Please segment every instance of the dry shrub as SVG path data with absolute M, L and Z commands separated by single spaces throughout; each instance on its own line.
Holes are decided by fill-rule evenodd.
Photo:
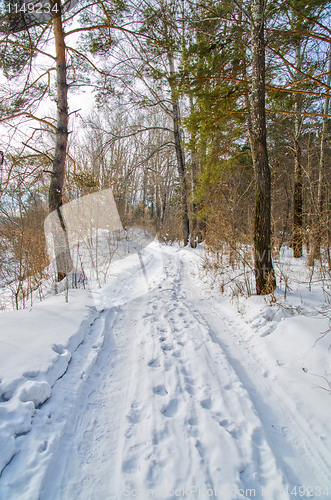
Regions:
M 178 243 L 182 242 L 183 238 L 183 232 L 182 219 L 178 217 L 173 214 L 170 214 L 163 223 L 162 227 L 157 228 L 157 234 L 159 241 L 170 245 L 176 242 Z
M 10 217 L 2 220 L 0 228 L 0 248 L 2 257 L 0 264 L 0 281 L 5 295 L 10 295 L 15 308 L 25 307 L 28 300 L 32 303 L 33 297 L 37 294 L 41 300 L 43 294 L 42 289 L 44 281 L 50 277 L 46 269 L 49 263 L 47 254 L 43 223 L 46 213 L 43 205 L 35 205 L 18 216 Z
M 202 268 L 204 274 L 212 285 L 222 293 L 228 292 L 232 296 L 242 295 L 247 296 L 251 295 L 254 285 L 252 245 L 253 238 L 252 231 L 252 214 L 247 201 L 234 189 L 228 188 L 226 193 L 223 185 L 221 196 L 217 197 L 206 218 L 205 249 Z
M 217 247 L 213 246 L 205 245 L 205 251 L 202 258 L 202 264 L 201 268 L 203 276 L 207 279 L 211 286 L 222 293 L 227 293 L 234 297 L 244 296 L 247 297 L 251 295 L 254 288 L 254 277 L 251 246 L 243 244 L 241 245 L 237 244 L 235 248 L 224 241 L 219 241 Z

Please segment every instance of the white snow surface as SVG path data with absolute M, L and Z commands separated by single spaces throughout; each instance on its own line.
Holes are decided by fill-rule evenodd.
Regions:
M 278 304 L 268 304 L 263 297 L 252 296 L 234 303 L 227 297 L 217 295 L 200 279 L 198 270 L 200 250 L 161 245 L 154 241 L 140 255 L 136 254 L 114 263 L 108 283 L 97 291 L 70 290 L 68 304 L 61 293 L 28 310 L 0 314 L 0 500 L 119 500 L 127 498 L 253 498 L 259 499 L 326 498 L 331 495 L 331 448 L 330 393 L 327 381 L 331 379 L 330 352 L 331 334 L 317 340 L 328 327 L 327 309 L 322 310 L 323 296 L 319 288 L 291 290 L 285 300 L 280 290 Z

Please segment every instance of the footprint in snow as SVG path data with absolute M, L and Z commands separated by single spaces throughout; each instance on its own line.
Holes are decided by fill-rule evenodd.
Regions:
M 182 357 L 182 355 L 181 350 L 177 349 L 178 350 L 175 350 L 172 354 L 174 357 L 178 359 Z M 186 361 L 186 357 L 185 359 L 181 359 L 180 361 L 181 363 L 185 363 Z
M 173 348 L 174 347 L 170 344 L 165 344 L 161 346 L 162 350 L 165 351 L 171 351 Z
M 185 389 L 192 397 L 195 393 L 195 392 L 194 388 L 190 385 L 187 384 L 185 387 Z
M 230 421 L 226 419 L 223 420 L 219 422 L 218 422 L 220 426 L 225 427 L 225 428 L 229 426 L 230 425 Z
M 241 437 L 242 433 L 242 428 L 237 425 L 233 422 L 226 419 L 219 421 L 216 417 L 212 417 L 218 422 L 220 426 L 225 428 L 225 429 L 234 439 L 238 439 Z
M 212 408 L 212 402 L 210 398 L 207 398 L 201 401 L 200 402 L 200 403 L 202 407 L 203 408 L 209 410 Z
M 90 404 L 92 403 L 92 404 L 97 402 L 99 398 L 98 392 L 96 390 L 92 390 L 88 395 L 88 399 Z
M 124 434 L 127 439 L 131 439 L 131 438 L 133 435 L 132 429 L 130 428 L 124 433 L 126 434 Z
M 48 441 L 45 441 L 39 446 L 38 451 L 41 453 L 47 450 L 48 446 Z
M 132 456 L 124 461 L 122 464 L 122 470 L 127 473 L 130 474 L 136 473 L 139 468 L 137 462 L 137 456 Z
M 87 456 L 88 448 L 87 444 L 84 442 L 83 442 L 79 444 L 77 448 L 79 455 L 84 456 L 84 457 Z
M 141 412 L 138 410 L 132 409 L 128 415 L 126 417 L 128 421 L 132 424 L 136 424 L 140 422 L 141 418 Z
M 195 385 L 196 382 L 195 381 L 193 378 L 186 376 L 184 378 L 184 379 L 186 383 L 192 386 Z M 182 369 L 182 373 L 185 375 L 186 371 L 185 369 Z
M 165 406 L 162 410 L 162 414 L 167 417 L 170 418 L 174 417 L 176 415 L 178 407 L 178 400 L 176 399 L 172 399 L 167 406 Z
M 252 441 L 257 447 L 261 447 L 263 445 L 264 441 L 264 437 L 263 433 L 262 428 L 258 427 L 259 428 L 254 429 L 252 435 Z
M 149 361 L 148 364 L 149 367 L 156 368 L 160 367 L 160 363 L 158 359 L 153 359 Z
M 157 445 L 161 443 L 163 441 L 168 437 L 168 433 L 167 433 L 166 429 L 161 430 L 156 432 L 155 433 L 152 440 L 153 445 Z
M 154 387 L 153 390 L 154 393 L 160 396 L 164 396 L 168 395 L 168 392 L 163 385 L 159 385 L 159 386 Z

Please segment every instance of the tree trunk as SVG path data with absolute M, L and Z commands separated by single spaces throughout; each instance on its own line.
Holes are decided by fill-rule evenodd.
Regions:
M 56 0 L 58 11 L 53 18 L 53 29 L 55 42 L 56 60 L 57 109 L 57 122 L 56 141 L 52 176 L 49 191 L 49 212 L 56 212 L 60 225 L 60 230 L 53 231 L 57 271 L 57 278 L 59 282 L 73 269 L 65 223 L 61 209 L 63 202 L 63 191 L 68 133 L 68 113 L 67 94 L 66 71 L 65 43 L 62 23 L 61 8 L 60 0 Z
M 300 141 L 302 118 L 299 114 L 296 114 L 294 120 L 294 168 L 294 188 L 293 211 L 293 239 L 292 244 L 295 259 L 302 257 L 303 241 L 303 188 L 302 184 L 303 176 L 303 171 L 301 161 L 301 152 Z M 301 51 L 301 45 L 299 40 L 296 46 L 296 66 L 300 71 L 302 58 Z M 301 98 L 299 94 L 295 102 L 294 109 L 296 113 L 301 112 Z M 297 73 L 298 80 L 300 73 Z
M 192 202 L 191 228 L 191 247 L 196 249 L 198 239 L 199 227 L 197 216 L 199 207 L 197 202 L 194 200 L 195 190 L 197 185 L 198 171 L 198 162 L 196 158 L 194 148 L 191 152 L 191 180 Z
M 246 115 L 247 119 L 247 128 L 249 140 L 251 150 L 252 152 L 254 147 L 253 140 L 252 117 L 250 100 L 249 99 L 249 87 L 247 73 L 247 59 L 246 55 L 247 45 L 247 41 L 246 36 L 242 38 L 240 45 L 240 55 L 242 62 L 242 78 L 244 83 L 243 85 L 245 105 L 247 113 Z M 242 10 L 240 10 L 239 15 L 239 25 L 242 26 Z M 240 2 L 242 6 L 242 0 Z
M 251 42 L 252 46 L 252 129 L 253 147 L 252 153 L 255 172 L 256 194 L 254 235 L 254 249 L 256 292 L 259 295 L 267 294 L 274 290 L 276 284 L 271 255 L 271 226 L 270 221 L 271 199 L 271 184 L 266 141 L 265 102 L 265 53 L 264 30 L 264 0 L 252 0 Z
M 322 219 L 324 200 L 324 192 L 323 187 L 325 156 L 325 149 L 328 131 L 328 119 L 325 115 L 323 119 L 321 136 L 320 149 L 319 171 L 318 182 L 317 205 L 317 218 L 314 229 L 314 242 L 312 256 L 312 260 L 321 258 L 321 252 L 322 230 L 323 230 L 322 223 Z M 330 88 L 331 80 L 331 49 L 330 47 L 328 57 L 328 71 L 327 84 Z M 324 103 L 324 114 L 327 115 L 329 110 L 330 97 L 326 96 Z
M 183 239 L 185 246 L 188 242 L 189 236 L 189 221 L 188 212 L 186 170 L 184 149 L 182 145 L 180 122 L 180 110 L 178 100 L 176 96 L 173 81 L 174 73 L 174 62 L 172 54 L 168 54 L 168 57 L 170 69 L 170 84 L 172 96 L 172 100 L 174 135 L 175 147 L 177 159 L 177 167 L 180 180 L 182 221 L 183 235 Z
M 144 220 L 146 215 L 147 197 L 147 170 L 148 169 L 144 168 L 143 175 L 143 196 L 142 205 L 143 211 L 142 216 Z
M 200 228 L 200 221 L 198 218 L 198 214 L 200 205 L 195 199 L 195 194 L 198 183 L 199 176 L 201 172 L 201 168 L 200 163 L 196 155 L 195 142 L 196 144 L 196 138 L 194 133 L 192 133 L 191 138 L 191 144 L 192 144 L 190 153 L 191 159 L 191 188 L 192 206 L 192 210 L 190 219 L 191 227 L 190 231 L 191 237 L 191 248 L 197 248 L 197 243 L 202 241 L 202 236 Z M 193 100 L 194 99 L 190 98 L 190 106 L 192 112 L 193 110 Z

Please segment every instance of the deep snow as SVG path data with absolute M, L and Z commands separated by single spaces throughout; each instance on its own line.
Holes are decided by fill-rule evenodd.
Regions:
M 313 309 L 322 307 L 323 297 L 317 286 L 310 292 L 304 287 L 289 293 L 286 300 L 278 298 L 285 307 L 269 304 L 261 297 L 253 296 L 233 304 L 228 297 L 217 296 L 198 276 L 199 251 L 161 245 L 154 242 L 143 251 L 114 263 L 108 284 L 96 291 L 70 291 L 68 304 L 62 295 L 48 299 L 31 310 L 0 314 L 0 393 L 0 465 L 3 469 L 0 479 L 0 498 L 4 500 L 106 500 L 136 497 L 181 498 L 327 498 L 331 493 L 331 452 L 330 393 L 326 381 L 331 379 L 329 346 L 331 339 L 327 336 L 315 343 L 328 326 L 328 319 Z M 141 256 L 146 267 L 141 269 Z

